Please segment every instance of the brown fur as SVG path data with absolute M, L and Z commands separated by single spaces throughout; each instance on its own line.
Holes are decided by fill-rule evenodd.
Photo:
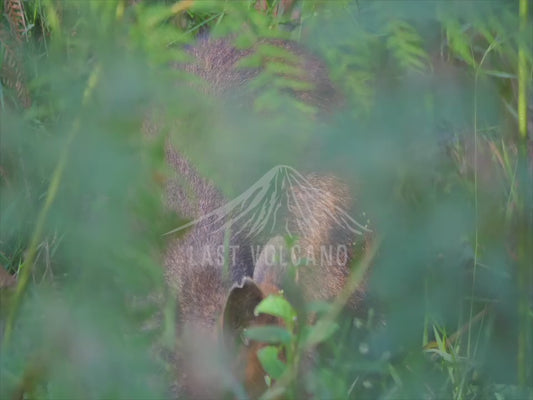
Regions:
M 1 289 L 13 286 L 16 284 L 16 278 L 6 271 L 2 265 L 0 263 L 0 289 Z
M 261 300 L 270 294 L 278 293 L 284 286 L 288 266 L 292 261 L 284 238 L 280 236 L 272 238 L 264 247 L 256 263 L 252 279 L 241 273 L 236 279 L 225 278 L 221 267 L 214 265 L 191 265 L 187 258 L 187 249 L 191 248 L 196 256 L 195 250 L 206 244 L 222 244 L 224 240 L 223 234 L 210 232 L 210 225 L 204 221 L 193 227 L 169 247 L 166 261 L 168 282 L 177 292 L 179 308 L 179 329 L 183 351 L 180 358 L 184 371 L 181 376 L 182 389 L 191 397 L 212 397 L 235 389 L 236 382 L 242 382 L 247 393 L 253 398 L 257 397 L 266 389 L 264 375 L 256 353 L 263 345 L 259 343 L 242 344 L 242 330 L 250 326 L 280 323 L 277 319 L 263 315 L 255 316 L 254 310 Z M 290 207 L 289 223 L 298 238 L 298 243 L 302 248 L 311 248 L 315 254 L 316 263 L 298 267 L 297 284 L 302 289 L 305 300 L 331 300 L 340 292 L 349 273 L 349 261 L 343 265 L 322 263 L 319 252 L 321 245 L 347 244 L 350 259 L 352 255 L 351 243 L 356 239 L 351 232 L 344 231 L 339 223 L 338 210 L 348 209 L 350 203 L 347 187 L 333 177 L 307 176 L 307 181 L 320 195 L 308 191 L 306 187 L 296 187 L 291 195 L 303 208 Z M 181 187 L 170 185 L 169 199 L 181 199 L 173 205 L 178 212 L 181 206 L 191 218 L 197 217 L 199 212 L 209 213 L 209 207 L 219 207 L 223 197 L 210 183 L 203 179 L 176 153 L 171 161 L 193 186 L 187 193 L 198 198 L 191 203 L 187 194 L 173 192 Z M 282 258 L 286 264 L 267 264 L 272 249 L 283 253 Z M 232 364 L 231 377 L 219 375 L 226 362 Z M 233 354 L 231 361 L 227 361 L 228 354 Z M 222 354 L 216 361 L 222 347 Z
M 348 230 L 343 228 L 340 212 L 350 210 L 351 202 L 347 186 L 334 177 L 324 177 L 312 175 L 306 178 L 311 187 L 296 187 L 294 196 L 298 199 L 298 204 L 304 204 L 305 208 L 291 207 L 292 217 L 291 224 L 299 239 L 297 243 L 302 250 L 306 249 L 313 255 L 305 266 L 299 269 L 298 282 L 303 289 L 305 298 L 309 300 L 331 300 L 341 291 L 350 272 L 355 242 L 363 240 L 363 236 L 357 236 Z M 327 254 L 331 248 L 334 253 L 338 245 L 346 245 L 347 259 L 338 260 L 335 255 L 328 261 Z M 322 248 L 325 252 L 323 258 Z M 320 195 L 316 196 L 317 190 Z
M 264 344 L 254 342 L 248 343 L 242 341 L 242 330 L 251 326 L 280 323 L 278 319 L 265 315 L 254 316 L 254 309 L 263 298 L 284 288 L 287 265 L 267 263 L 268 251 L 264 249 L 255 266 L 247 250 L 237 252 L 236 263 L 226 274 L 221 266 L 202 257 L 202 248 L 225 246 L 224 232 L 214 230 L 215 218 L 201 220 L 170 243 L 165 260 L 167 282 L 176 294 L 178 302 L 178 344 L 177 364 L 179 381 L 176 395 L 184 394 L 191 398 L 219 398 L 228 392 L 238 393 L 241 383 L 249 396 L 256 399 L 266 388 L 263 371 L 256 353 Z M 301 287 L 306 300 L 329 300 L 335 297 L 342 288 L 349 273 L 349 261 L 344 265 L 323 263 L 318 253 L 321 245 L 346 244 L 349 259 L 352 255 L 353 233 L 346 231 L 341 223 L 341 210 L 348 210 L 350 203 L 347 187 L 333 177 L 307 176 L 307 186 L 295 187 L 289 197 L 296 201 L 289 208 L 288 224 L 303 249 L 311 248 L 316 262 L 298 269 L 297 284 Z M 189 50 L 195 61 L 182 67 L 204 79 L 210 94 L 218 96 L 243 87 L 260 72 L 261 68 L 237 68 L 238 61 L 255 51 L 257 47 L 246 50 L 235 49 L 228 40 L 204 39 Z M 183 217 L 193 220 L 208 214 L 224 204 L 224 198 L 214 185 L 202 177 L 179 152 L 169 146 L 167 153 L 168 163 L 177 171 L 177 177 L 168 183 L 167 196 L 169 207 Z M 292 92 L 301 100 L 325 111 L 338 102 L 339 96 L 329 79 L 324 63 L 292 41 L 271 40 L 267 44 L 278 46 L 294 55 L 296 65 L 303 73 L 297 78 L 312 84 L 312 89 Z M 287 260 L 289 251 L 282 237 L 274 237 L 267 243 L 283 252 Z M 245 249 L 248 244 L 244 237 L 231 237 L 231 242 Z M 191 263 L 191 259 L 203 261 Z
M 324 62 L 294 41 L 279 39 L 260 40 L 254 47 L 247 49 L 236 49 L 228 39 L 221 39 L 205 38 L 200 40 L 189 51 L 194 61 L 183 66 L 185 70 L 194 74 L 203 79 L 207 85 L 203 88 L 207 93 L 217 96 L 227 96 L 229 92 L 239 90 L 241 95 L 247 84 L 261 72 L 268 62 L 282 62 L 297 68 L 299 72 L 298 76 L 291 76 L 290 78 L 309 84 L 309 90 L 294 90 L 289 92 L 301 101 L 314 106 L 319 110 L 328 111 L 339 105 L 341 101 L 340 93 L 329 79 L 327 67 Z M 268 44 L 277 47 L 281 50 L 285 50 L 293 57 L 287 57 L 281 60 L 276 60 L 269 58 L 263 59 L 263 64 L 260 68 L 241 67 L 237 64 L 246 57 L 256 53 L 259 46 Z
M 358 248 L 365 248 L 364 243 L 369 237 L 368 231 L 363 235 L 357 235 L 344 227 L 341 212 L 351 209 L 351 201 L 347 186 L 334 177 L 310 175 L 306 177 L 306 185 L 295 186 L 291 196 L 294 200 L 289 207 L 290 214 L 289 219 L 290 228 L 297 239 L 293 248 L 288 250 L 285 238 L 276 237 L 269 241 L 256 263 L 253 278 L 259 282 L 265 282 L 285 289 L 283 282 L 289 263 L 295 265 L 299 262 L 296 275 L 296 282 L 302 289 L 305 301 L 320 300 L 332 300 L 342 289 L 349 274 L 354 252 Z M 349 305 L 354 307 L 362 296 L 365 287 L 361 287 L 353 296 Z M 346 247 L 346 257 L 337 258 L 335 252 L 339 244 Z M 269 265 L 266 259 L 272 259 L 272 252 L 284 262 L 284 264 Z M 333 257 L 329 258 L 330 250 Z

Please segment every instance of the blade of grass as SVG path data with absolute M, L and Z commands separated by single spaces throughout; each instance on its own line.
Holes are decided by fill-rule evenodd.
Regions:
M 18 309 L 30 278 L 38 248 L 42 239 L 45 223 L 50 209 L 57 195 L 58 191 L 68 159 L 70 146 L 73 140 L 79 131 L 80 125 L 80 117 L 78 116 L 74 121 L 53 173 L 44 204 L 39 213 L 37 220 L 24 261 L 19 270 L 19 277 L 18 282 L 6 322 L 4 334 L 2 341 L 2 352 L 6 349 L 9 344 Z M 94 89 L 98 82 L 101 68 L 98 64 L 93 70 L 88 80 L 83 96 L 82 103 L 82 107 L 86 105 L 90 99 Z
M 528 23 L 528 0 L 519 0 L 519 39 L 518 62 L 518 123 L 519 137 L 520 187 L 524 197 L 521 202 L 520 212 L 521 216 L 519 226 L 518 273 L 517 281 L 519 294 L 518 305 L 519 324 L 517 358 L 518 384 L 523 387 L 527 386 L 528 376 L 531 372 L 527 357 L 531 351 L 531 324 L 528 313 L 529 306 L 528 295 L 531 278 L 531 267 L 529 263 L 531 250 L 530 245 L 533 235 L 531 231 L 533 223 L 528 199 L 531 194 L 531 189 L 528 154 L 527 119 L 528 69 L 526 55 L 527 48 L 526 35 Z

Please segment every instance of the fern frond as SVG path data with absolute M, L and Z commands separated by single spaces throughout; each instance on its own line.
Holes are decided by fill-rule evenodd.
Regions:
M 389 36 L 387 40 L 387 47 L 394 55 L 403 69 L 413 69 L 419 71 L 427 70 L 429 58 L 424 48 L 422 39 L 416 29 L 408 23 L 404 21 L 392 21 L 389 26 Z
M 468 33 L 468 25 L 461 25 L 459 21 L 455 19 L 446 20 L 446 28 L 447 44 L 452 54 L 456 54 L 461 59 L 473 68 L 477 68 L 477 63 L 471 48 L 471 42 Z

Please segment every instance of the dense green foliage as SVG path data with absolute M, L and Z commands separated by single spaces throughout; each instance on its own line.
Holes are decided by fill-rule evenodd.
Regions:
M 531 143 L 533 91 L 532 9 L 521 13 L 517 2 L 301 1 L 292 17 L 276 12 L 276 0 L 263 12 L 256 11 L 253 1 L 162 1 L 87 0 L 80 2 L 54 0 L 4 1 L 0 31 L 0 268 L 17 275 L 17 284 L 0 292 L 0 398 L 166 398 L 174 369 L 157 349 L 175 347 L 173 299 L 166 295 L 162 266 L 165 236 L 180 220 L 165 210 L 164 181 L 171 173 L 164 160 L 164 142 L 170 140 L 232 199 L 273 166 L 284 163 L 302 171 L 333 173 L 349 183 L 357 203 L 352 215 L 365 216 L 379 239 L 368 280 L 367 310 L 359 317 L 333 315 L 312 340 L 319 344 L 315 368 L 282 378 L 283 366 L 276 365 L 276 346 L 266 347 L 262 355 L 274 379 L 279 374 L 290 397 L 301 387 L 315 398 L 455 398 L 533 398 L 533 167 Z M 185 48 L 206 32 L 215 37 L 228 37 L 240 48 L 247 48 L 262 38 L 291 38 L 325 59 L 333 81 L 342 92 L 343 101 L 327 116 L 286 93 L 300 88 L 283 63 L 272 62 L 251 84 L 255 97 L 246 104 L 197 93 L 198 80 L 175 66 L 190 61 Z M 264 44 L 258 54 L 279 60 L 291 56 Z M 148 119 L 158 129 L 151 135 L 144 133 Z M 249 65 L 266 62 L 258 57 L 244 60 Z M 289 364 L 298 356 L 290 352 Z

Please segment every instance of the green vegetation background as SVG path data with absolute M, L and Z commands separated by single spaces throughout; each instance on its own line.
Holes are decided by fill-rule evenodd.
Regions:
M 180 220 L 164 210 L 164 179 L 172 174 L 164 163 L 164 142 L 169 138 L 230 197 L 240 193 L 274 165 L 288 164 L 299 170 L 336 174 L 351 185 L 359 215 L 367 219 L 381 239 L 369 281 L 369 313 L 363 319 L 341 318 L 339 330 L 322 345 L 317 366 L 305 380 L 306 390 L 317 398 L 495 398 L 533 398 L 533 312 L 532 85 L 532 16 L 526 1 L 439 2 L 305 1 L 297 3 L 298 20 L 275 15 L 276 1 L 263 13 L 256 12 L 253 1 L 4 1 L 0 29 L 0 259 L 2 271 L 17 275 L 17 284 L 1 290 L 0 330 L 1 334 L 0 398 L 158 398 L 167 396 L 173 369 L 154 349 L 174 347 L 173 301 L 167 298 L 161 267 L 164 237 Z M 327 117 L 283 94 L 296 83 L 272 66 L 251 83 L 259 93 L 250 106 L 200 94 L 190 82 L 195 80 L 174 65 L 189 61 L 185 48 L 207 32 L 245 47 L 264 37 L 291 38 L 325 59 L 345 103 Z M 148 115 L 158 128 L 158 135 L 142 134 Z

